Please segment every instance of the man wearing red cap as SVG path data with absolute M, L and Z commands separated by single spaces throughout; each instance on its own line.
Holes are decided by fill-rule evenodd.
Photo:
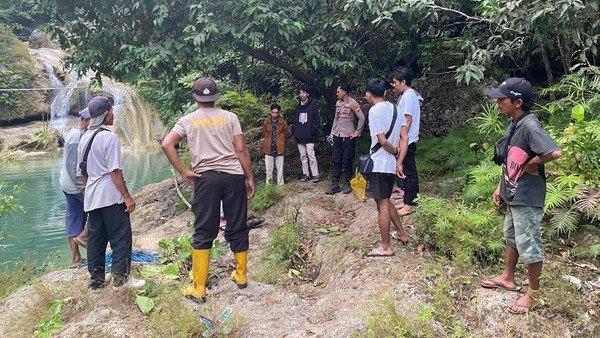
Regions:
M 193 97 L 198 106 L 197 110 L 181 118 L 162 142 L 162 148 L 170 162 L 181 175 L 184 180 L 194 188 L 194 198 L 192 204 L 192 210 L 195 215 L 192 257 L 192 274 L 193 284 L 185 292 L 186 297 L 200 303 L 206 300 L 206 283 L 208 275 L 211 248 L 219 230 L 220 204 L 223 203 L 223 211 L 226 222 L 225 237 L 229 243 L 237 264 L 231 278 L 239 288 L 245 288 L 248 282 L 246 269 L 247 253 L 249 245 L 247 220 L 247 201 L 254 193 L 254 184 L 249 154 L 246 147 L 238 118 L 234 113 L 213 107 L 218 97 L 216 85 L 212 79 L 202 77 L 195 80 L 193 87 Z M 180 159 L 175 148 L 184 138 L 188 139 L 192 168 L 186 168 Z

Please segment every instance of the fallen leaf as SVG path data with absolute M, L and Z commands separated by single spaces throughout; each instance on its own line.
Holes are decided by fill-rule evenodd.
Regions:
M 421 243 L 421 245 L 420 243 L 417 247 L 417 251 L 419 252 L 423 252 L 425 248 L 425 245 Z
M 587 312 L 592 316 L 595 316 L 597 313 L 595 310 L 591 309 Z

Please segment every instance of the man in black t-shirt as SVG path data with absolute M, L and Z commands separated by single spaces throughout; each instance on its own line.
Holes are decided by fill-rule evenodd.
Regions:
M 529 276 L 529 287 L 527 293 L 507 306 L 510 312 L 519 314 L 524 313 L 533 307 L 539 291 L 539 282 L 543 261 L 543 248 L 541 236 L 540 225 L 542 219 L 546 188 L 544 164 L 561 156 L 561 150 L 543 128 L 538 120 L 530 111 L 533 104 L 532 90 L 529 82 L 521 78 L 510 78 L 501 84 L 498 88 L 487 90 L 485 94 L 497 100 L 499 111 L 511 117 L 506 136 L 497 143 L 494 161 L 503 166 L 502 177 L 498 186 L 493 195 L 493 201 L 497 206 L 506 205 L 507 209 L 504 224 L 505 252 L 505 269 L 502 275 L 483 281 L 482 286 L 486 288 L 501 288 L 513 291 L 520 291 L 514 280 L 514 273 L 518 258 L 526 265 Z

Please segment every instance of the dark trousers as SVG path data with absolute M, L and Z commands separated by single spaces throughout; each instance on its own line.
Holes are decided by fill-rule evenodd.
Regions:
M 229 243 L 233 253 L 247 251 L 249 246 L 247 222 L 247 194 L 244 175 L 236 175 L 213 171 L 206 171 L 200 177 L 196 179 L 194 197 L 192 204 L 192 211 L 196 218 L 194 223 L 193 248 L 197 250 L 210 249 L 219 232 L 220 204 L 222 200 L 224 217 L 227 223 L 225 231 L 225 238 Z
M 129 213 L 125 212 L 126 206 L 122 203 L 89 211 L 88 222 L 88 243 L 87 247 L 88 269 L 91 276 L 92 282 L 105 280 L 105 254 L 108 242 L 113 252 L 112 257 L 112 273 L 116 276 L 128 276 L 131 268 L 132 237 L 132 233 Z
M 353 177 L 353 162 L 355 154 L 356 138 L 352 139 L 348 137 L 340 137 L 334 136 L 333 139 L 334 143 L 332 153 L 332 169 L 333 183 L 339 184 L 342 172 L 343 170 L 345 182 L 349 182 Z
M 416 204 L 414 201 L 416 199 L 419 192 L 419 187 L 418 176 L 415 158 L 416 149 L 416 143 L 411 143 L 408 147 L 407 153 L 403 162 L 403 171 L 406 177 L 404 180 L 404 204 L 412 206 Z

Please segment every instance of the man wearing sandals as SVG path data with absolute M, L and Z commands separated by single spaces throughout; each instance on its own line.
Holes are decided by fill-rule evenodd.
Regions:
M 208 277 L 211 248 L 219 230 L 220 206 L 222 202 L 224 218 L 226 222 L 224 235 L 230 246 L 236 261 L 236 268 L 232 273 L 231 278 L 240 289 L 246 287 L 248 282 L 246 268 L 249 243 L 247 221 L 247 199 L 253 195 L 255 188 L 249 155 L 237 115 L 214 106 L 218 98 L 217 86 L 211 78 L 200 77 L 194 81 L 192 95 L 198 107 L 195 111 L 181 118 L 162 142 L 162 148 L 170 162 L 181 175 L 184 181 L 194 188 L 194 198 L 192 204 L 192 211 L 195 216 L 192 249 L 192 275 L 193 283 L 185 292 L 186 297 L 199 303 L 206 301 L 206 284 Z M 183 138 L 187 138 L 190 153 L 192 168 L 186 168 L 178 156 L 175 146 L 181 142 Z
M 529 278 L 529 290 L 515 302 L 508 305 L 508 311 L 518 314 L 524 313 L 535 306 L 539 291 L 540 276 L 543 262 L 543 248 L 541 236 L 540 225 L 542 219 L 546 188 L 544 164 L 561 156 L 561 150 L 544 129 L 538 120 L 530 111 L 533 104 L 532 88 L 529 82 L 521 78 L 509 78 L 497 88 L 487 90 L 486 94 L 490 97 L 496 99 L 499 111 L 510 116 L 510 123 L 505 137 L 496 144 L 494 162 L 503 166 L 501 180 L 492 197 L 495 204 L 499 206 L 506 205 L 506 214 L 504 222 L 505 254 L 505 269 L 502 274 L 484 281 L 481 285 L 486 288 L 500 288 L 512 291 L 520 291 L 514 280 L 515 267 L 519 258 L 527 267 Z
M 367 178 L 366 197 L 375 199 L 378 212 L 378 223 L 382 241 L 381 245 L 370 252 L 367 256 L 372 257 L 386 257 L 394 255 L 390 241 L 390 220 L 397 229 L 391 236 L 407 244 L 409 239 L 400 222 L 399 214 L 390 200 L 396 175 L 403 178 L 402 164 L 408 147 L 408 132 L 404 116 L 393 103 L 388 102 L 384 99 L 386 91 L 389 87 L 389 83 L 380 78 L 374 78 L 367 81 L 365 95 L 368 102 L 373 104 L 368 115 L 371 139 L 371 149 L 378 144 L 382 146 L 371 155 L 373 162 L 373 171 Z M 396 111 L 396 118 L 394 122 L 394 111 Z
M 66 221 L 66 230 L 69 244 L 72 254 L 72 258 L 70 268 L 77 268 L 81 264 L 86 263 L 86 259 L 82 258 L 79 249 L 79 245 L 84 247 L 87 246 L 88 229 L 84 227 L 87 221 L 87 214 L 84 210 L 84 203 L 83 203 L 85 184 L 82 183 L 77 175 L 77 149 L 82 136 L 87 131 L 91 117 L 87 108 L 79 113 L 81 119 L 76 126 L 65 136 L 63 160 L 63 166 L 60 175 L 60 186 L 67 200 Z

